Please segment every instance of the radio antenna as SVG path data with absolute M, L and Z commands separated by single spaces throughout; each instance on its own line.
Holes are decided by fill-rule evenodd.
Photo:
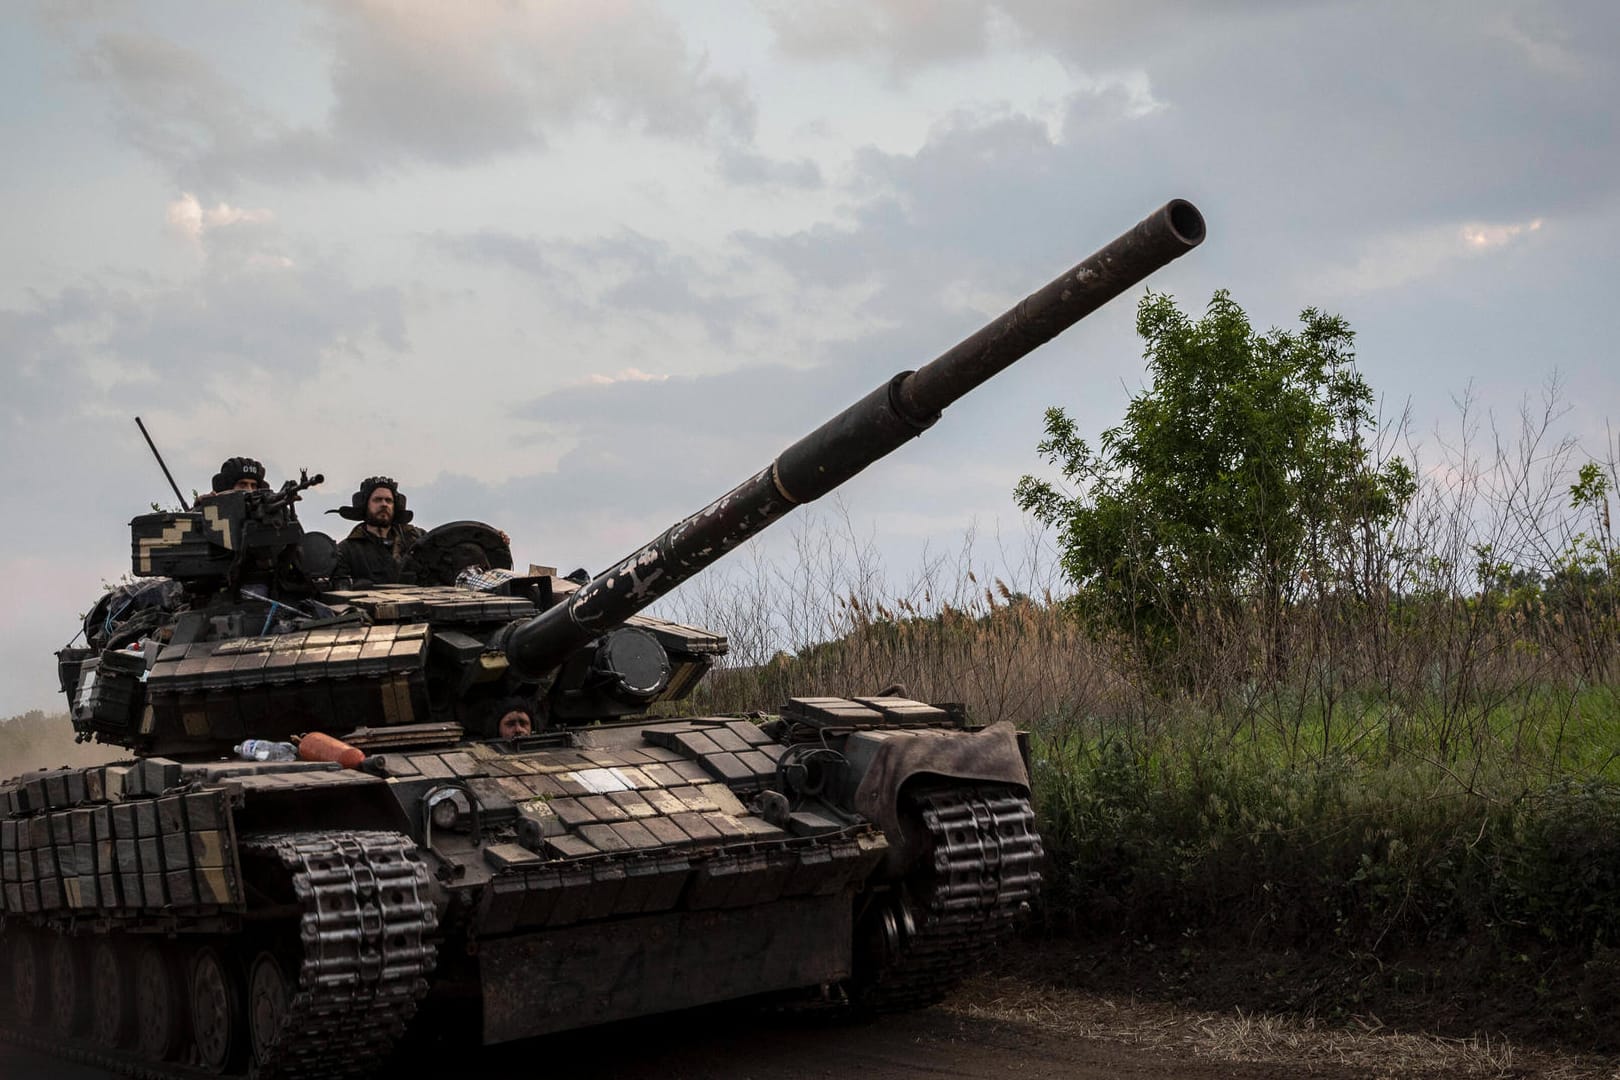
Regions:
M 154 443 L 141 418 L 136 416 L 135 421 L 176 496 L 179 501 L 182 510 L 190 511 L 190 505 L 181 492 L 163 458 Z

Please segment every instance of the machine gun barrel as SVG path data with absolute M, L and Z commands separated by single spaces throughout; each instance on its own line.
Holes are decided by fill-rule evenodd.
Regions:
M 538 677 L 559 665 L 570 653 L 615 627 L 800 504 L 819 498 L 934 424 L 944 408 L 1156 270 L 1203 242 L 1204 218 L 1192 203 L 1176 198 L 1122 235 L 917 371 L 902 372 L 786 449 L 775 461 L 702 510 L 678 522 L 652 541 L 533 619 L 508 626 L 495 641 L 518 671 Z
M 317 473 L 312 478 L 306 470 L 301 470 L 298 481 L 289 480 L 284 482 L 282 486 L 272 494 L 263 497 L 263 506 L 270 510 L 278 509 L 298 500 L 298 496 L 301 492 L 324 483 L 324 474 Z

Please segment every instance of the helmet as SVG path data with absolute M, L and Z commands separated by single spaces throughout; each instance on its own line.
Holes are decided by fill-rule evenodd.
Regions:
M 380 475 L 367 478 L 361 482 L 359 489 L 352 494 L 350 506 L 329 509 L 326 513 L 336 513 L 346 520 L 357 521 L 366 521 L 366 507 L 372 493 L 378 488 L 388 488 L 395 500 L 394 522 L 401 525 L 410 523 L 414 513 L 407 509 L 406 498 L 398 489 L 397 482 L 392 478 Z
M 264 489 L 270 487 L 265 479 L 266 473 L 264 465 L 255 459 L 243 456 L 229 458 L 224 461 L 213 478 L 212 489 L 215 493 L 230 491 L 240 480 L 253 479 L 257 488 Z

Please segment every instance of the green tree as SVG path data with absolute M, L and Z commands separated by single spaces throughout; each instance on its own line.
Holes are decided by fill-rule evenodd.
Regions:
M 1589 519 L 1589 527 L 1570 536 L 1556 557 L 1543 594 L 1545 606 L 1561 626 L 1568 629 L 1585 677 L 1607 683 L 1616 667 L 1614 641 L 1620 630 L 1620 553 L 1613 540 L 1608 498 L 1612 485 L 1612 474 L 1597 462 L 1588 462 L 1578 469 L 1576 482 L 1569 487 L 1570 508 L 1581 518 Z
M 1154 658 L 1161 658 L 1195 628 L 1206 635 L 1243 611 L 1265 616 L 1271 663 L 1281 663 L 1280 615 L 1308 589 L 1319 595 L 1379 588 L 1378 541 L 1416 489 L 1411 469 L 1399 458 L 1376 462 L 1363 434 L 1374 428 L 1373 393 L 1354 367 L 1353 333 L 1344 319 L 1307 308 L 1298 331 L 1258 332 L 1225 290 L 1215 293 L 1202 319 L 1191 319 L 1168 295 L 1148 293 L 1139 306 L 1136 331 L 1143 338 L 1151 387 L 1131 400 L 1122 425 L 1104 431 L 1093 449 L 1061 407 L 1047 410 L 1040 451 L 1064 476 L 1065 486 L 1025 475 L 1014 492 L 1020 506 L 1059 531 L 1062 566 L 1083 613 L 1098 626 L 1125 631 Z

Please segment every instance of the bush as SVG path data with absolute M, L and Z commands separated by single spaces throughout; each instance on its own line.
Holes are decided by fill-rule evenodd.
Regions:
M 1395 956 L 1412 949 L 1483 949 L 1503 963 L 1527 949 L 1555 948 L 1567 963 L 1580 963 L 1620 943 L 1620 785 L 1601 780 L 1499 792 L 1459 790 L 1444 767 L 1368 762 L 1338 755 L 1306 767 L 1251 753 L 1239 745 L 1216 751 L 1166 739 L 1148 752 L 1117 741 L 1094 746 L 1061 739 L 1041 741 L 1035 776 L 1043 836 L 1050 856 L 1045 918 L 1050 927 L 1092 939 L 1171 941 L 1185 939 L 1345 956 Z

